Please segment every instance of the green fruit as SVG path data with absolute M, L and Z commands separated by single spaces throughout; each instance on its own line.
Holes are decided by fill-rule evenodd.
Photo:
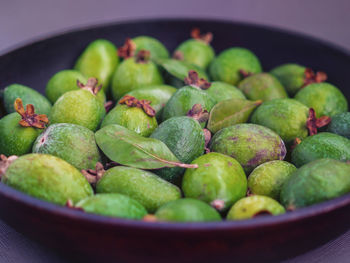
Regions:
M 117 124 L 127 128 L 137 133 L 142 136 L 147 137 L 156 129 L 158 125 L 155 117 L 148 116 L 143 109 L 136 107 L 131 107 L 124 105 L 119 104 L 111 110 L 106 116 L 101 124 L 101 128 L 111 124 Z
M 13 155 L 17 155 L 19 156 L 31 152 L 32 146 L 34 142 L 39 135 L 43 130 L 38 128 L 30 127 L 24 127 L 19 124 L 21 117 L 18 113 L 15 112 L 7 115 L 0 120 L 0 154 L 3 154 L 7 156 Z
M 222 81 L 230 84 L 235 85 L 242 79 L 240 72 L 240 70 L 244 70 L 250 73 L 260 73 L 262 70 L 261 65 L 259 60 L 250 50 L 243 48 L 237 47 L 233 47 L 235 48 L 230 48 L 223 51 L 214 59 L 209 68 L 210 75 L 213 80 Z
M 151 172 L 129 167 L 117 166 L 106 171 L 101 180 L 97 182 L 96 189 L 97 193 L 116 193 L 123 194 L 137 201 L 145 207 L 149 213 L 155 212 L 159 207 L 168 202 L 181 198 L 181 192 L 179 188 L 163 180 Z
M 17 84 L 13 84 L 6 87 L 3 91 L 2 96 L 4 104 L 7 113 L 11 113 L 15 112 L 14 103 L 17 98 L 21 98 L 23 102 L 24 108 L 28 104 L 33 104 L 35 108 L 36 113 L 40 114 L 44 114 L 49 115 L 52 105 L 45 97 L 35 90 L 23 85 Z
M 181 52 L 182 57 L 183 55 L 183 60 L 187 62 L 198 66 L 204 69 L 208 68 L 207 67 L 215 57 L 215 52 L 213 48 L 208 44 L 203 41 L 195 39 L 189 39 L 180 44 L 176 49 L 175 52 Z
M 343 113 L 337 114 L 333 116 L 331 122 L 328 127 L 328 131 L 345 137 L 349 139 L 350 139 L 350 112 L 347 112 Z
M 169 57 L 169 53 L 165 46 L 158 40 L 152 37 L 146 36 L 139 36 L 132 39 L 132 40 L 136 45 L 136 53 L 141 50 L 146 50 L 150 51 L 151 55 L 151 59 L 160 59 L 165 58 L 165 59 Z
M 270 74 L 274 75 L 281 83 L 284 87 L 290 96 L 294 96 L 298 91 L 304 85 L 305 81 L 305 72 L 306 68 L 303 66 L 296 64 L 284 64 L 277 67 L 276 67 L 270 71 Z
M 216 81 L 212 82 L 211 81 L 211 85 L 206 91 L 213 100 L 217 103 L 224 100 L 231 99 L 246 99 L 245 95 L 239 89 L 232 85 L 228 84 L 224 82 Z
M 287 98 L 285 99 L 277 99 L 270 101 L 264 102 L 261 106 L 256 109 L 251 118 L 252 123 L 258 124 L 267 127 L 271 129 L 281 136 L 281 137 L 287 144 L 291 144 L 295 138 L 303 139 L 308 135 L 308 131 L 306 125 L 309 109 L 304 105 L 296 100 Z
M 283 160 L 286 154 L 286 149 L 283 141 L 277 134 L 268 128 L 259 125 L 251 124 L 238 124 L 223 129 L 216 133 L 213 137 L 210 143 L 210 147 L 211 151 L 224 154 L 236 159 L 242 166 L 247 173 L 251 172 L 256 167 L 263 163 L 274 160 Z
M 97 129 L 106 112 L 104 106 L 91 92 L 86 90 L 81 89 L 67 92 L 60 97 L 53 106 L 49 117 L 51 124 L 58 123 L 70 123 L 80 125 L 85 127 L 93 131 Z
M 199 167 L 194 169 L 187 169 L 183 178 L 182 187 L 185 197 L 195 198 L 210 204 L 219 210 L 223 211 L 227 209 L 238 200 L 246 195 L 247 189 L 247 180 L 244 172 L 240 164 L 234 159 L 228 156 L 218 153 L 213 152 L 201 156 L 192 162 L 194 164 L 198 164 Z
M 165 143 L 175 156 L 183 163 L 189 163 L 198 157 L 203 154 L 205 146 L 205 140 L 202 128 L 198 122 L 192 118 L 184 116 L 179 117 L 174 117 L 165 121 L 154 131 L 150 137 L 157 139 Z M 184 168 L 178 167 L 172 168 L 165 168 L 155 171 L 159 176 L 168 181 L 176 184 L 180 184 L 182 176 L 184 172 Z
M 56 156 L 66 161 L 74 166 L 79 170 L 86 169 L 95 169 L 95 164 L 101 160 L 99 151 L 95 141 L 94 133 L 89 129 L 79 125 L 64 123 L 57 124 L 54 124 L 48 127 L 36 140 L 33 146 L 33 153 L 43 153 Z
M 141 62 L 137 62 L 137 58 L 131 57 L 132 58 L 125 59 L 119 66 L 115 72 L 112 79 L 111 87 L 112 93 L 114 100 L 118 100 L 124 95 L 133 90 L 137 89 L 142 86 L 151 85 L 159 85 L 163 84 L 163 79 L 156 65 L 151 61 Z
M 221 219 L 220 215 L 215 209 L 203 202 L 195 199 L 187 198 L 180 199 L 168 203 L 159 208 L 155 214 L 157 220 L 161 221 L 184 222 L 197 222 L 216 221 L 220 221 Z
M 112 76 L 116 69 L 119 63 L 119 58 L 117 54 L 117 50 L 113 43 L 107 40 L 103 39 L 97 39 L 89 44 L 80 56 L 76 62 L 74 69 L 79 71 L 87 77 L 94 77 L 98 79 L 99 83 L 103 84 L 102 88 L 105 93 L 109 86 Z
M 187 112 L 192 109 L 193 105 L 197 104 L 201 104 L 204 110 L 210 111 L 215 104 L 215 101 L 211 99 L 209 95 L 205 91 L 193 86 L 185 86 L 174 93 L 165 106 L 163 111 L 162 120 L 164 121 L 170 118 L 177 116 L 186 116 Z
M 284 88 L 280 82 L 272 75 L 268 73 L 260 73 L 258 74 L 254 74 L 242 80 L 239 84 L 238 88 L 243 91 L 247 98 L 251 100 L 261 100 L 266 101 L 283 98 L 287 98 L 288 96 Z
M 336 134 L 325 132 L 324 132 L 308 137 L 301 141 L 301 143 L 296 146 L 292 153 L 292 162 L 298 167 L 317 159 L 325 158 L 329 158 L 338 160 L 343 161 L 350 160 L 350 140 L 342 136 Z
M 61 205 L 64 205 L 68 200 L 72 200 L 74 203 L 94 194 L 90 185 L 83 175 L 73 166 L 59 158 L 51 155 L 34 153 L 21 156 L 10 165 L 1 179 L 3 183 L 15 189 L 37 198 Z
M 267 162 L 260 165 L 252 171 L 248 178 L 248 187 L 251 193 L 255 195 L 259 195 L 268 196 L 278 201 L 280 196 L 280 192 L 282 187 L 285 182 L 296 169 L 295 165 L 284 161 L 277 160 L 273 161 Z
M 146 209 L 137 201 L 126 196 L 121 194 L 105 193 L 107 194 L 97 194 L 80 201 L 75 207 L 82 208 L 86 212 L 101 215 L 113 217 L 132 219 L 142 219 L 147 213 Z
M 266 196 L 253 195 L 248 197 L 243 198 L 234 204 L 229 211 L 227 216 L 227 220 L 238 220 L 254 218 L 254 217 L 266 215 L 277 215 L 285 213 L 285 208 L 273 199 Z
M 293 210 L 299 208 L 308 206 L 335 198 L 350 192 L 350 167 L 349 163 L 345 163 L 337 160 L 329 159 L 318 159 L 303 166 L 293 173 L 289 179 L 284 185 L 281 192 L 281 203 L 289 210 Z
M 348 112 L 348 104 L 346 99 L 340 90 L 334 86 L 328 83 L 313 83 L 300 90 L 295 96 L 295 99 L 299 101 L 309 107 L 314 109 L 316 113 L 317 118 L 324 116 L 329 116 L 331 117 L 339 113 Z

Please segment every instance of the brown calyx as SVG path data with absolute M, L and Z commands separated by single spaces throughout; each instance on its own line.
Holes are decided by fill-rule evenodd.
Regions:
M 250 76 L 254 75 L 254 74 L 243 69 L 240 69 L 239 71 L 240 75 L 244 78 L 246 78 Z
M 196 120 L 200 123 L 205 122 L 207 122 L 209 118 L 209 114 L 208 111 L 203 109 L 201 104 L 194 104 L 192 108 L 187 112 L 187 116 L 192 118 Z
M 136 58 L 136 62 L 139 63 L 146 63 L 150 60 L 151 54 L 149 50 L 141 50 L 137 53 Z
M 203 131 L 205 139 L 205 151 L 206 153 L 210 153 L 210 148 L 209 150 L 208 145 L 210 141 L 212 136 L 211 137 L 211 132 L 207 129 L 203 129 Z
M 98 79 L 96 78 L 89 78 L 86 84 L 86 86 L 77 79 L 77 86 L 82 89 L 86 90 L 90 92 L 94 95 L 96 96 L 97 93 L 101 90 L 102 86 L 103 85 L 99 85 L 98 87 Z
M 0 157 L 0 178 L 4 175 L 10 164 L 18 158 L 18 156 L 14 155 L 7 157 L 5 155 L 1 154 Z
M 196 28 L 192 29 L 191 33 L 191 37 L 194 39 L 201 41 L 207 44 L 211 44 L 209 43 L 211 42 L 213 38 L 213 34 L 210 32 L 209 32 L 205 34 L 201 34 L 201 33 L 199 28 Z
M 291 150 L 293 150 L 297 145 L 301 143 L 301 139 L 297 137 L 298 138 L 295 138 L 291 147 Z
M 308 85 L 314 83 L 319 83 L 323 82 L 327 80 L 327 74 L 324 72 L 319 71 L 318 73 L 317 71 L 315 75 L 314 71 L 310 68 L 306 68 L 304 74 L 305 75 L 304 79 L 304 83 L 301 88 L 303 88 Z
M 203 90 L 209 89 L 208 88 L 212 85 L 208 81 L 203 78 L 199 78 L 198 74 L 196 71 L 192 70 L 190 70 L 187 77 L 185 77 L 184 81 L 186 85 L 189 85 L 194 86 Z
M 310 136 L 317 134 L 317 129 L 323 127 L 327 125 L 331 122 L 331 118 L 327 116 L 323 116 L 319 118 L 316 118 L 315 110 L 312 108 L 309 109 L 309 114 L 306 125 Z
M 108 101 L 104 103 L 104 107 L 107 114 L 112 108 L 113 106 L 113 101 Z
M 124 45 L 122 47 L 118 48 L 118 56 L 123 58 L 126 59 L 134 56 L 134 55 L 136 48 L 136 44 L 129 38 L 128 37 L 125 41 Z
M 135 107 L 143 109 L 143 110 L 148 116 L 153 117 L 154 117 L 156 113 L 155 111 L 150 104 L 151 104 L 151 101 L 147 100 L 139 100 L 134 97 L 129 95 L 125 95 L 119 102 L 119 104 L 124 104 L 130 107 Z
M 66 207 L 77 210 L 81 211 L 85 211 L 84 210 L 83 208 L 74 206 L 73 201 L 70 199 L 68 199 L 65 205 Z
M 14 107 L 17 113 L 21 115 L 21 119 L 19 122 L 20 125 L 24 127 L 33 127 L 41 129 L 44 129 L 47 123 L 48 125 L 49 121 L 46 115 L 44 114 L 35 114 L 35 110 L 33 105 L 31 104 L 27 104 L 26 106 L 26 110 L 24 110 L 23 103 L 21 99 L 17 98 L 14 103 Z
M 214 200 L 209 204 L 212 206 L 212 207 L 219 211 L 220 211 L 225 207 L 225 203 L 224 200 L 218 199 Z
M 264 210 L 260 211 L 252 216 L 253 218 L 255 217 L 262 216 L 271 215 L 273 214 L 269 211 L 267 210 Z
M 82 170 L 81 171 L 84 176 L 90 184 L 95 187 L 97 182 L 102 178 L 105 172 L 103 165 L 99 162 L 97 162 L 95 167 L 95 171 L 94 169 L 90 169 Z
M 174 52 L 173 55 L 173 59 L 178 60 L 184 60 L 184 57 L 183 52 L 182 52 L 179 50 L 178 50 Z

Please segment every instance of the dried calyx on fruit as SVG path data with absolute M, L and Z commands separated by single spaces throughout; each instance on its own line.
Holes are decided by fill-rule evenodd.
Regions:
M 118 48 L 118 56 L 123 58 L 126 59 L 134 56 L 136 48 L 136 44 L 129 38 L 128 37 L 125 41 L 124 45 L 122 47 Z
M 12 162 L 18 158 L 18 156 L 14 155 L 7 157 L 5 155 L 1 154 L 0 157 L 0 178 L 4 175 L 7 169 Z
M 199 78 L 198 74 L 196 71 L 192 70 L 190 70 L 187 77 L 185 77 L 184 81 L 186 85 L 189 85 L 204 90 L 208 89 L 211 85 L 208 81 L 203 78 Z
M 140 50 L 136 55 L 136 62 L 139 63 L 146 63 L 150 60 L 151 54 L 149 50 Z
M 188 111 L 187 116 L 192 118 L 196 120 L 200 123 L 207 122 L 209 118 L 209 114 L 207 110 L 204 110 L 201 104 L 194 104 L 191 110 Z
M 143 110 L 148 116 L 153 117 L 154 117 L 156 113 L 154 109 L 151 106 L 151 101 L 147 100 L 139 100 L 134 97 L 129 95 L 125 95 L 121 100 L 120 98 L 119 104 L 124 104 L 130 107 L 137 107 L 143 109 Z
M 183 52 L 180 51 L 180 50 L 176 50 L 178 51 L 175 51 L 173 55 L 173 59 L 178 60 L 184 60 L 184 57 Z
M 27 104 L 26 106 L 26 110 L 24 110 L 22 99 L 18 98 L 15 101 L 14 106 L 17 113 L 21 115 L 21 119 L 19 122 L 20 125 L 24 127 L 33 127 L 41 129 L 44 129 L 47 123 L 48 125 L 49 121 L 46 115 L 42 114 L 35 114 L 35 110 L 33 105 L 31 104 Z
M 246 78 L 253 75 L 254 73 L 249 72 L 243 69 L 240 69 L 239 71 L 240 75 L 244 78 Z
M 191 32 L 191 36 L 192 38 L 203 42 L 209 45 L 213 38 L 213 34 L 210 32 L 203 34 L 202 35 L 199 28 L 193 28 Z
M 77 79 L 77 84 L 79 88 L 86 90 L 90 92 L 94 95 L 96 96 L 97 93 L 101 90 L 102 86 L 103 85 L 99 85 L 98 87 L 98 82 L 97 78 L 89 78 L 85 86 L 83 83 L 78 80 Z
M 103 165 L 99 162 L 97 162 L 95 168 L 95 170 L 91 169 L 81 170 L 82 173 L 89 183 L 93 186 L 95 186 L 98 181 L 102 178 L 105 172 Z
M 319 83 L 323 82 L 327 80 L 327 74 L 324 72 L 319 71 L 315 73 L 313 71 L 311 68 L 306 68 L 304 73 L 305 77 L 303 86 L 301 87 L 303 88 L 308 85 L 314 83 Z
M 309 109 L 309 114 L 306 125 L 310 136 L 317 134 L 317 129 L 323 127 L 327 125 L 331 122 L 331 118 L 327 116 L 323 116 L 319 118 L 316 118 L 315 110 L 312 108 Z

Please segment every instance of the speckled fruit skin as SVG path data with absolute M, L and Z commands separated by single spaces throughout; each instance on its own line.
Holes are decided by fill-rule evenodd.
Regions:
M 328 127 L 327 131 L 343 136 L 349 139 L 350 139 L 350 112 L 347 112 L 343 113 L 337 114 L 333 116 L 331 122 Z
M 157 139 L 165 143 L 175 156 L 183 163 L 189 163 L 203 154 L 205 146 L 205 137 L 201 125 L 195 119 L 185 116 L 171 118 L 165 121 L 154 131 L 150 137 Z M 180 167 L 175 167 L 173 168 L 163 168 L 155 171 L 156 174 L 168 181 L 175 184 L 180 185 L 183 173 L 184 173 L 185 169 Z
M 99 82 L 103 84 L 102 89 L 106 93 L 110 83 L 112 76 L 116 69 L 119 63 L 119 58 L 117 54 L 117 50 L 113 43 L 107 40 L 103 39 L 97 39 L 89 44 L 77 60 L 74 69 L 79 71 L 88 78 L 93 77 L 97 78 Z
M 288 96 L 284 88 L 280 82 L 272 75 L 268 73 L 258 73 L 260 74 L 255 74 L 244 79 L 239 83 L 238 87 L 245 95 L 248 99 L 253 100 L 259 100 L 266 101 L 283 98 L 287 98 Z
M 194 39 L 190 39 L 185 41 L 178 46 L 174 52 L 179 51 L 182 53 L 184 60 L 185 61 L 192 64 L 196 65 L 204 69 L 206 69 L 211 62 L 214 58 L 215 56 L 215 52 L 213 48 L 208 44 L 202 41 Z
M 154 213 L 159 207 L 168 202 L 181 198 L 181 192 L 179 188 L 164 180 L 151 172 L 129 167 L 118 166 L 107 170 L 101 180 L 96 184 L 96 193 L 117 193 L 126 195 L 134 199 L 144 206 L 149 213 Z
M 96 144 L 94 134 L 92 131 L 85 127 L 73 124 L 63 123 L 55 124 L 50 126 L 42 133 L 38 137 L 34 143 L 32 151 L 34 153 L 41 153 L 54 155 L 66 161 L 74 166 L 79 170 L 86 169 L 94 169 L 97 162 L 101 161 L 100 153 Z
M 186 116 L 189 110 L 191 110 L 194 104 L 201 104 L 203 108 L 209 112 L 215 104 L 215 101 L 204 91 L 199 88 L 191 86 L 185 86 L 174 93 L 165 106 L 163 111 L 162 120 L 164 121 L 170 118 L 177 116 Z
M 11 113 L 15 112 L 14 103 L 17 98 L 21 98 L 23 103 L 24 108 L 28 104 L 33 104 L 35 109 L 35 113 L 40 114 L 44 114 L 48 115 L 50 112 L 52 106 L 48 99 L 35 90 L 23 85 L 17 84 L 13 84 L 6 87 L 3 91 L 2 96 L 5 108 L 7 113 Z
M 268 213 L 273 215 L 277 215 L 285 213 L 285 208 L 275 200 L 269 197 L 265 196 L 255 195 L 243 198 L 238 201 L 232 206 L 227 215 L 227 220 L 240 220 L 249 219 L 259 215 L 259 213 Z
M 62 95 L 56 102 L 52 108 L 49 118 L 51 124 L 58 123 L 71 123 L 83 126 L 93 131 L 95 131 L 99 126 L 101 121 L 106 114 L 104 106 L 92 93 L 86 90 L 82 90 L 69 91 Z
M 242 77 L 239 71 L 244 70 L 250 73 L 260 73 L 262 70 L 261 65 L 259 60 L 250 50 L 243 48 L 237 47 L 227 49 L 222 52 L 214 59 L 209 68 L 209 72 L 212 79 L 218 81 L 222 81 L 234 85 L 238 84 Z
M 295 96 L 295 99 L 299 101 L 309 107 L 315 109 L 316 117 L 318 118 L 322 116 L 328 116 L 332 117 L 336 114 L 346 112 L 348 111 L 348 104 L 347 100 L 339 89 L 333 85 L 328 83 L 313 83 L 300 90 Z
M 22 155 L 31 152 L 32 146 L 35 140 L 43 130 L 32 127 L 24 127 L 18 124 L 22 117 L 17 113 L 11 113 L 0 119 L 0 154 L 4 154 L 5 156 L 16 155 Z
M 295 148 L 292 152 L 292 162 L 298 167 L 317 159 L 328 158 L 344 161 L 350 160 L 350 140 L 342 136 L 335 134 L 326 132 L 322 132 L 312 136 L 307 137 L 299 144 Z
M 350 192 L 350 164 L 336 160 L 330 159 L 318 159 L 303 166 L 293 173 L 289 179 L 284 185 L 281 192 L 281 202 L 287 209 L 292 210 L 299 208 L 308 206 L 338 197 Z
M 70 199 L 75 203 L 89 196 L 93 195 L 93 191 L 90 185 L 85 178 L 76 168 L 65 161 L 52 155 L 31 153 L 20 157 L 11 164 L 1 179 L 2 182 L 11 187 L 34 197 L 51 202 L 56 204 L 63 205 Z
M 128 58 L 121 63 L 118 67 L 113 76 L 111 84 L 111 89 L 114 100 L 118 100 L 125 94 L 142 86 L 151 85 L 159 85 L 163 84 L 163 79 L 156 65 L 151 61 L 144 63 L 137 63 L 135 58 Z
M 210 204 L 215 200 L 223 201 L 223 207 L 218 210 L 222 211 L 226 210 L 235 202 L 246 195 L 247 187 L 247 180 L 244 171 L 238 161 L 230 157 L 220 153 L 212 152 L 201 156 L 192 162 L 194 164 L 198 164 L 199 167 L 194 169 L 186 169 L 182 183 L 182 187 L 185 197 L 198 199 Z
M 127 196 L 121 194 L 109 193 L 103 194 L 97 194 L 80 201 L 76 206 L 82 208 L 85 212 L 90 213 L 113 217 L 132 219 L 142 219 L 147 213 L 146 209 L 137 201 Z
M 263 163 L 274 160 L 283 160 L 286 154 L 286 148 L 281 138 L 274 132 L 268 128 L 259 125 L 251 124 L 238 124 L 219 130 L 213 137 L 210 143 L 210 150 L 214 152 L 218 152 L 235 158 L 243 167 L 246 173 L 250 173 L 254 168 Z
M 146 36 L 139 36 L 132 39 L 132 40 L 136 45 L 136 53 L 140 50 L 149 50 L 151 54 L 151 59 L 168 58 L 169 58 L 169 53 L 165 46 L 158 40 L 152 37 Z
M 197 222 L 216 221 L 220 221 L 221 217 L 217 211 L 213 208 L 207 204 L 201 201 L 195 199 L 187 198 L 183 198 L 168 203 L 159 208 L 155 215 L 158 221 L 183 222 Z
M 271 129 L 281 136 L 281 137 L 286 144 L 291 144 L 296 137 L 302 139 L 308 136 L 308 131 L 306 125 L 307 120 L 308 116 L 309 108 L 304 105 L 296 100 L 287 98 L 285 99 L 277 99 L 270 101 L 265 102 L 256 109 L 251 118 L 251 122 L 260 125 L 267 127 Z
M 255 168 L 249 176 L 248 179 L 248 187 L 251 193 L 255 195 L 260 195 L 267 196 L 279 201 L 281 188 L 285 182 L 290 176 L 297 168 L 292 164 L 285 161 L 276 160 L 264 163 Z
M 304 84 L 305 76 L 305 67 L 297 64 L 291 64 L 284 64 L 276 67 L 269 72 L 276 77 L 281 83 L 283 85 L 287 92 L 290 96 L 294 96 L 301 88 Z
M 101 124 L 101 128 L 111 124 L 117 124 L 127 128 L 137 133 L 142 136 L 147 137 L 152 134 L 152 133 L 158 126 L 156 118 L 148 116 L 141 108 L 133 107 L 129 107 L 126 105 L 121 105 L 119 104 L 111 110 L 105 117 Z
M 246 98 L 242 91 L 240 90 L 236 87 L 227 83 L 219 81 L 213 81 L 215 82 L 211 82 L 211 85 L 205 92 L 217 103 L 221 101 L 233 98 L 242 99 L 246 99 Z

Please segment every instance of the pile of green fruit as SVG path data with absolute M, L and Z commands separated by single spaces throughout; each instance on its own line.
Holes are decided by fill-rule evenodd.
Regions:
M 270 215 L 276 215 L 332 199 L 350 192 L 350 117 L 347 100 L 339 89 L 326 81 L 327 75 L 296 64 L 283 64 L 265 73 L 258 58 L 248 49 L 237 47 L 228 48 L 217 55 L 210 44 L 213 37 L 210 33 L 201 35 L 196 28 L 191 34 L 192 38 L 180 44 L 171 57 L 166 47 L 155 38 L 144 36 L 127 39 L 124 45 L 118 49 L 109 40 L 99 39 L 89 44 L 77 60 L 73 69 L 62 70 L 51 77 L 46 86 L 46 97 L 26 86 L 14 83 L 0 91 L 1 104 L 0 137 L 0 174 L 2 183 L 37 198 L 84 212 L 122 218 L 136 219 L 153 222 L 172 221 L 176 222 L 238 220 Z

